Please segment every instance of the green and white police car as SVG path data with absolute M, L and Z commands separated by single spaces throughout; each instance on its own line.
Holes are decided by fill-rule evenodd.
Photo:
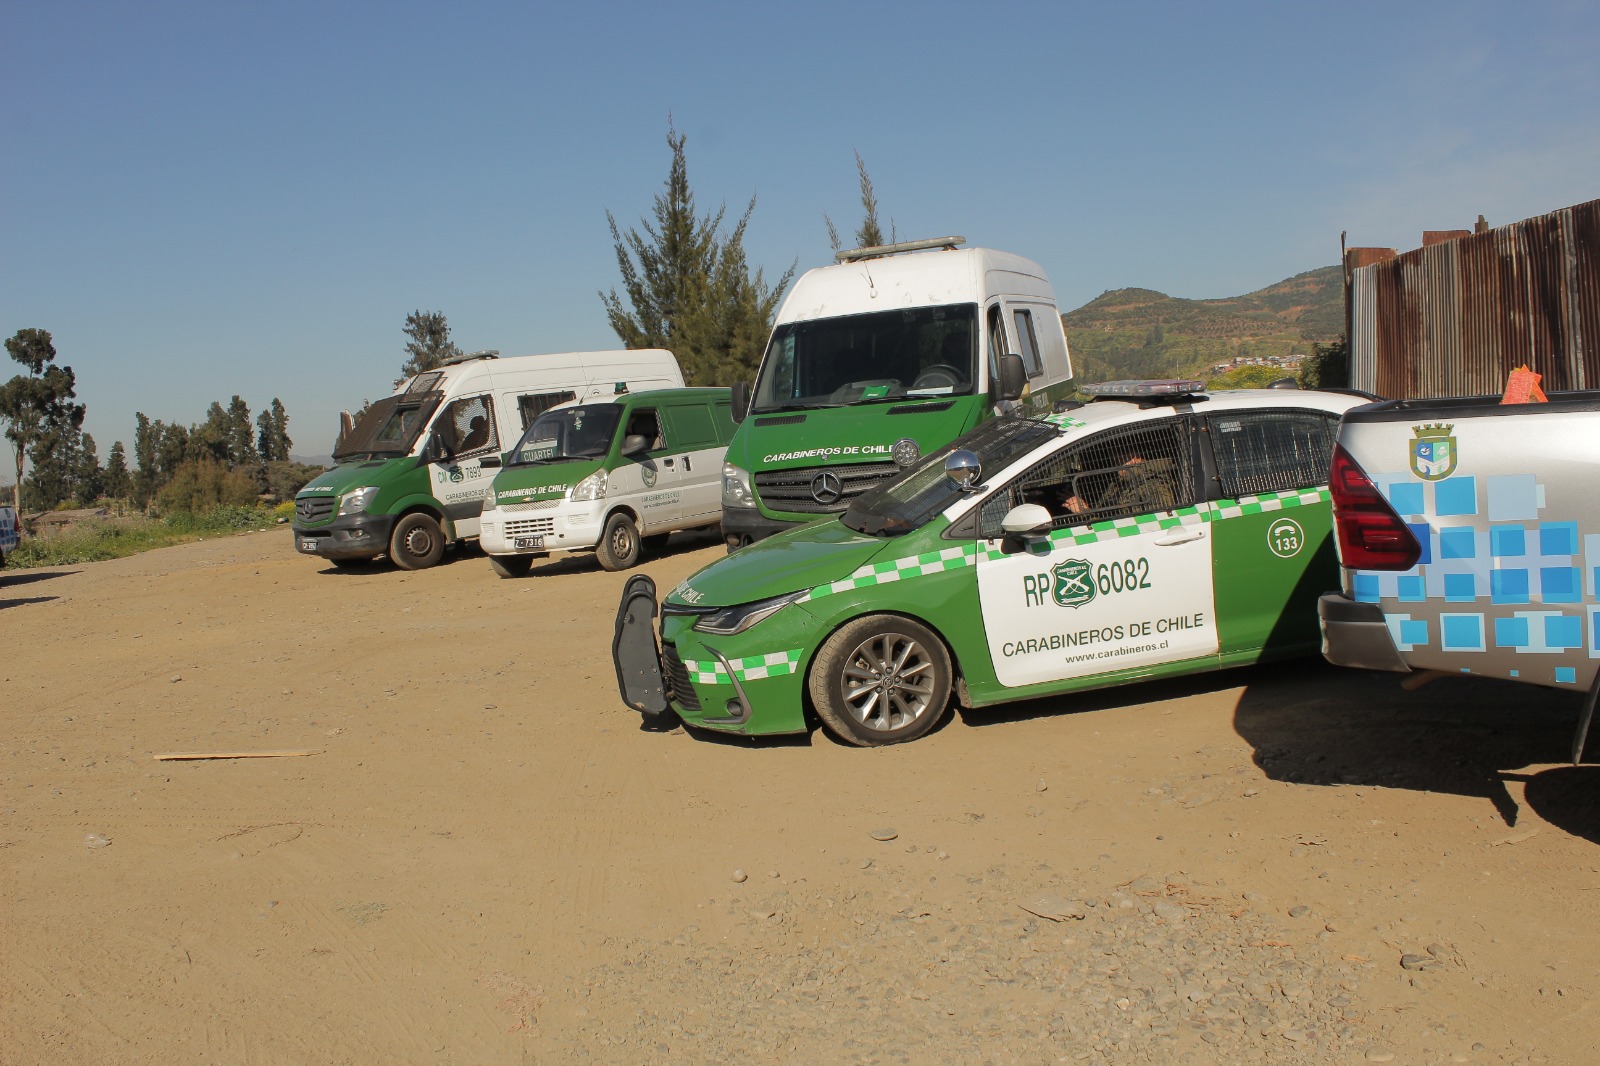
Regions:
M 1084 389 L 1097 399 L 1040 417 L 993 419 L 925 458 L 894 481 L 859 497 L 843 515 L 791 529 L 719 560 L 680 583 L 661 603 L 658 641 L 656 589 L 644 574 L 630 578 L 618 609 L 613 655 L 623 700 L 655 725 L 679 718 L 692 727 L 751 735 L 806 732 L 810 708 L 839 739 L 862 747 L 910 741 L 934 729 L 955 699 L 968 708 L 1318 652 L 1317 596 L 1338 583 L 1327 480 L 1340 413 L 1366 399 L 1341 393 L 1276 389 L 1205 392 L 1199 382 L 1112 382 Z

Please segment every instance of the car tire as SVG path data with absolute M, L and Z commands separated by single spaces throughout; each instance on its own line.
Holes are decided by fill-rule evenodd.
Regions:
M 942 639 L 924 625 L 904 616 L 881 614 L 856 618 L 833 633 L 818 650 L 808 676 L 808 691 L 827 730 L 846 743 L 867 747 L 909 742 L 933 731 L 948 711 L 952 689 L 951 659 Z
M 641 551 L 641 542 L 636 525 L 628 515 L 620 512 L 611 516 L 606 523 L 601 539 L 596 548 L 597 559 L 604 569 L 615 572 L 627 569 L 637 564 Z
M 492 569 L 502 578 L 513 578 L 525 576 L 529 573 L 535 557 L 531 555 L 520 554 L 504 555 L 492 555 L 488 556 Z
M 670 532 L 649 535 L 642 537 L 642 546 L 645 551 L 657 552 L 665 548 L 670 538 Z
M 442 557 L 445 544 L 443 532 L 438 522 L 426 513 L 413 513 L 403 517 L 396 523 L 390 541 L 390 558 L 396 567 L 410 571 L 425 569 L 437 565 Z

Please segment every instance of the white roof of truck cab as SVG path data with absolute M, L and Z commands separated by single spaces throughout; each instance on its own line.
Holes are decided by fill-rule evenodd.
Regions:
M 433 390 L 448 392 L 452 385 L 465 378 L 486 376 L 499 381 L 516 380 L 519 374 L 539 379 L 546 375 L 576 381 L 616 377 L 622 381 L 627 375 L 644 371 L 658 371 L 664 378 L 681 383 L 681 372 L 673 354 L 665 349 L 624 349 L 542 354 L 507 357 L 485 356 L 446 363 L 424 374 L 438 373 Z M 408 391 L 410 379 L 404 379 L 397 385 L 396 392 Z
M 1053 292 L 1043 269 L 1033 261 L 1011 253 L 983 248 L 910 252 L 814 268 L 799 277 L 777 314 L 776 324 L 913 307 L 982 302 L 990 294 L 1033 296 L 1053 301 Z

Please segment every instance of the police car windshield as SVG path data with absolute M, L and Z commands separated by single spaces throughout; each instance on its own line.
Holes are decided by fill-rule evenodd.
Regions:
M 945 458 L 955 449 L 965 449 L 976 453 L 986 478 L 1001 470 L 1043 442 L 1058 436 L 1061 430 L 1048 422 L 1022 418 L 994 418 L 935 452 L 895 480 L 859 496 L 840 519 L 849 528 L 871 535 L 896 536 L 918 529 L 959 499 L 963 492 L 944 472 Z
M 608 403 L 556 409 L 541 415 L 525 432 L 513 450 L 508 465 L 514 466 L 603 457 L 608 451 L 621 414 L 621 406 Z
M 889 311 L 786 323 L 775 328 L 755 386 L 751 411 L 756 413 L 972 394 L 976 379 L 976 304 L 959 304 Z

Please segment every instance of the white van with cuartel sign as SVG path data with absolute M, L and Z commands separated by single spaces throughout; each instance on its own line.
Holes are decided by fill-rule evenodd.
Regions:
M 393 394 L 367 407 L 358 420 L 347 420 L 333 453 L 337 466 L 314 479 L 297 494 L 293 532 L 296 551 L 330 560 L 336 566 L 364 562 L 386 553 L 397 568 L 413 570 L 437 565 L 447 544 L 478 537 L 484 489 L 497 468 L 482 461 L 499 457 L 507 441 L 516 440 L 545 410 L 562 403 L 683 385 L 681 371 L 673 354 L 660 348 L 539 355 L 501 359 L 493 351 L 464 355 L 401 382 Z
M 506 455 L 485 460 L 502 468 L 484 494 L 479 541 L 499 576 L 510 578 L 527 574 L 533 561 L 553 550 L 575 551 L 594 550 L 602 568 L 615 571 L 636 565 L 644 549 L 660 549 L 673 532 L 716 525 L 720 519 L 721 466 L 734 427 L 730 415 L 730 390 L 723 388 L 683 388 L 651 391 L 565 404 L 540 416 Z

